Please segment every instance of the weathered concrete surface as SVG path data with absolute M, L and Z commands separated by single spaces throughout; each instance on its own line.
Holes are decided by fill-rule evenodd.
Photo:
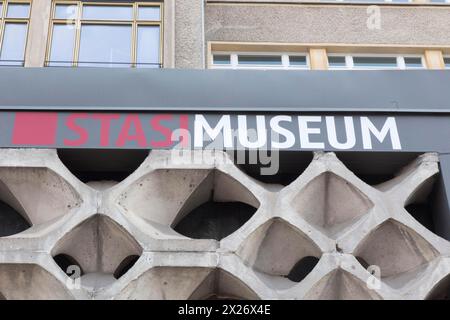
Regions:
M 181 159 L 170 151 L 153 151 L 135 172 L 120 182 L 81 183 L 60 161 L 55 150 L 1 149 L 0 154 L 1 199 L 29 221 L 32 226 L 25 231 L 0 239 L 0 298 L 13 299 L 195 299 L 218 298 L 275 299 L 419 299 L 448 297 L 450 268 L 450 243 L 431 232 L 414 219 L 403 207 L 424 197 L 439 171 L 436 154 L 426 154 L 417 158 L 390 181 L 374 186 L 365 184 L 332 153 L 316 153 L 311 163 L 298 178 L 285 187 L 261 183 L 242 172 L 227 155 L 221 152 L 194 152 Z M 175 224 L 196 208 L 209 201 L 246 204 L 257 210 L 252 216 L 232 233 L 219 241 L 207 237 L 193 240 L 174 231 Z M 82 270 L 79 288 L 61 268 L 76 264 Z M 379 283 L 366 268 L 368 264 L 380 267 Z M 211 219 L 211 229 L 217 227 Z
M 175 68 L 184 68 L 203 69 L 205 65 L 204 55 L 205 57 L 204 24 L 204 2 L 197 0 L 175 0 L 175 7 L 174 23 L 175 27 Z
M 380 5 L 381 29 L 368 29 L 367 22 L 370 15 L 367 11 L 368 5 L 314 4 L 291 4 L 287 5 L 273 4 L 239 4 L 235 5 L 210 3 L 205 6 L 205 36 L 207 41 L 297 43 L 362 44 L 417 45 L 437 45 L 448 46 L 450 42 L 450 7 L 446 6 L 433 7 Z

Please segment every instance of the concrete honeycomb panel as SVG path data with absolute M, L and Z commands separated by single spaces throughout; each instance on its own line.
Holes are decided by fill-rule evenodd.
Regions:
M 187 158 L 181 159 L 172 151 L 153 151 L 137 169 L 121 182 L 82 182 L 68 170 L 58 157 L 56 150 L 32 149 L 1 149 L 0 155 L 0 221 L 4 232 L 0 238 L 0 299 L 441 299 L 450 297 L 450 242 L 433 233 L 415 219 L 406 208 L 413 203 L 421 203 L 429 193 L 439 172 L 437 154 L 423 154 L 407 165 L 390 180 L 374 186 L 367 184 L 346 167 L 334 153 L 316 153 L 308 167 L 291 183 L 286 186 L 267 184 L 250 177 L 238 168 L 226 153 L 201 151 L 185 152 Z M 67 269 L 72 266 L 80 267 L 80 279 Z M 198 233 L 188 233 L 192 227 Z M 20 226 L 19 219 L 27 222 Z

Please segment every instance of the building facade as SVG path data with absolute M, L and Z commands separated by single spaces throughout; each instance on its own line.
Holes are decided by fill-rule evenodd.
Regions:
M 450 18 L 450 2 L 443 0 L 306 1 L 292 0 L 204 0 L 126 1 L 2 0 L 0 15 L 0 299 L 449 299 L 450 288 L 450 82 Z

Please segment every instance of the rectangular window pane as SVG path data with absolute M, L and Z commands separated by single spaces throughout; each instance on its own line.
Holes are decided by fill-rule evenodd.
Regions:
M 21 3 L 9 3 L 7 9 L 7 17 L 10 18 L 28 18 L 29 16 L 29 4 Z
M 158 68 L 160 59 L 160 30 L 159 26 L 138 26 L 137 52 L 137 67 L 149 67 Z
M 267 56 L 251 55 L 245 56 L 243 55 L 238 57 L 239 64 L 244 65 L 264 65 L 273 66 L 282 65 L 281 56 Z
M 0 57 L 2 65 L 23 65 L 25 47 L 27 31 L 27 24 L 23 23 L 6 23 L 3 37 L 3 41 L 1 53 Z
M 55 8 L 55 18 L 58 19 L 75 19 L 77 18 L 78 6 L 74 5 L 65 5 L 57 4 Z
M 81 30 L 79 57 L 79 66 L 96 66 L 129 67 L 131 60 L 131 36 L 132 28 L 131 26 L 113 25 L 82 25 Z
M 388 69 L 397 68 L 397 61 L 396 57 L 354 57 L 353 60 L 354 68 L 360 68 L 365 69 L 363 68 L 376 69 Z
M 86 20 L 133 20 L 133 11 L 131 6 L 114 6 L 92 5 L 83 5 L 83 11 L 82 18 Z
M 50 56 L 50 60 L 48 63 L 49 66 L 71 66 L 73 58 L 73 50 L 75 39 L 75 33 L 76 29 L 74 25 L 58 24 L 53 26 L 51 49 Z
M 405 64 L 406 68 L 422 68 L 424 67 L 422 63 L 422 58 L 418 57 L 405 57 L 404 60 L 405 60 Z
M 158 21 L 160 20 L 160 9 L 159 7 L 145 6 L 140 6 L 138 10 L 138 18 L 139 20 Z
M 444 57 L 444 60 L 446 68 L 450 68 L 450 57 L 446 57 L 445 59 Z
M 218 65 L 229 65 L 231 64 L 231 60 L 230 55 L 214 55 L 213 58 L 213 64 Z
M 343 56 L 329 56 L 328 59 L 329 68 L 340 68 L 342 69 L 347 68 L 346 62 L 346 58 Z
M 290 56 L 289 58 L 289 62 L 290 66 L 307 66 L 306 56 Z

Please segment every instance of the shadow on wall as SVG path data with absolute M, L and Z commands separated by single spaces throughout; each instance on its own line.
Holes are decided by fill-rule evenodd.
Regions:
M 256 208 L 244 203 L 238 202 L 215 202 L 211 200 L 200 205 L 185 216 L 174 228 L 175 231 L 185 236 L 196 239 L 211 239 L 220 240 L 226 237 L 241 227 L 244 223 L 248 221 L 256 211 Z
M 448 275 L 440 281 L 431 291 L 427 297 L 426 299 L 429 300 L 450 300 L 450 275 Z
M 4 202 L 0 201 L 0 237 L 4 237 L 12 235 L 17 234 L 30 228 L 31 224 L 19 213 L 14 209 Z
M 138 150 L 90 149 L 59 149 L 58 154 L 59 158 L 72 173 L 79 179 L 85 183 L 95 181 L 111 181 L 120 182 L 132 173 L 139 167 L 149 154 L 149 150 Z

